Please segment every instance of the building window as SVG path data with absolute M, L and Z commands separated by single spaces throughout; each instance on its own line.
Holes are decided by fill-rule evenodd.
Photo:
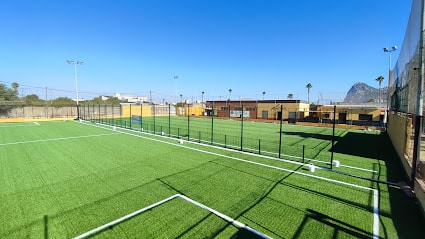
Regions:
M 330 114 L 329 113 L 325 113 L 323 118 L 330 118 Z
M 221 110 L 229 110 L 229 108 L 227 107 L 221 107 Z
M 372 121 L 373 116 L 369 114 L 359 114 L 359 120 L 366 121 Z
M 249 111 L 254 111 L 257 110 L 253 107 L 248 107 L 244 110 Z

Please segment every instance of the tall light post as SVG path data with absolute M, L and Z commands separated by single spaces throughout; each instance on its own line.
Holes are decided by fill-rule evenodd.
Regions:
M 70 64 L 74 65 L 75 85 L 76 83 L 76 94 L 77 112 L 77 116 L 78 120 L 80 118 L 79 109 L 79 103 L 78 86 L 78 80 L 77 69 L 77 65 L 81 65 L 84 63 L 81 61 L 77 61 L 67 60 L 67 63 Z
M 391 49 L 384 47 L 383 50 L 384 52 L 389 53 L 388 70 L 388 75 L 387 92 L 387 107 L 384 119 L 385 128 L 387 129 L 387 119 L 389 111 L 389 84 L 391 72 L 391 58 L 392 52 L 398 50 L 398 47 L 394 45 L 394 46 L 391 47 Z

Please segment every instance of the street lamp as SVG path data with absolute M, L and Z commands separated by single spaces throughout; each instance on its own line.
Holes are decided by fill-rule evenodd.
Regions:
M 76 95 L 77 99 L 76 97 L 77 109 L 77 116 L 78 120 L 80 118 L 79 111 L 79 104 L 78 87 L 78 82 L 77 69 L 77 65 L 81 65 L 84 63 L 81 61 L 75 61 L 67 60 L 67 63 L 70 64 L 74 65 L 74 71 L 76 86 Z
M 388 73 L 387 93 L 387 102 L 386 117 L 384 117 L 384 122 L 386 129 L 387 127 L 387 119 L 389 111 L 389 84 L 391 72 L 391 58 L 392 52 L 398 50 L 398 47 L 394 45 L 394 46 L 391 47 L 391 49 L 384 47 L 383 50 L 384 52 L 389 53 Z

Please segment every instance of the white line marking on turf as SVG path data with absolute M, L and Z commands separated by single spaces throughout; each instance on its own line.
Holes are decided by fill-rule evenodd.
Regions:
M 0 125 L 0 128 L 8 128 L 23 127 L 33 127 L 37 126 L 33 124 L 24 124 L 26 123 L 22 124 L 16 125 L 16 123 L 8 124 L 10 123 L 5 123 L 5 125 Z
M 379 191 L 375 189 L 373 191 L 374 202 L 373 200 L 373 238 L 376 239 L 380 238 L 379 235 L 380 232 L 378 231 L 380 230 L 379 225 Z
M 35 125 L 39 126 L 40 124 L 38 122 L 34 122 Z
M 238 153 L 272 160 L 284 162 L 292 164 L 308 166 L 311 163 L 305 163 L 297 162 L 292 160 L 288 160 L 264 155 L 257 154 L 249 152 L 241 151 L 237 151 Z M 193 141 L 185 141 L 185 142 L 193 144 L 200 145 L 203 147 L 207 147 L 214 148 L 219 150 L 223 150 L 231 152 L 235 152 L 235 148 L 228 148 L 211 145 L 200 143 Z M 353 169 L 361 171 L 365 171 L 375 173 L 377 173 L 377 171 L 368 169 L 350 166 L 340 164 L 340 167 L 344 167 Z M 97 127 L 104 129 L 110 130 L 112 129 L 105 127 L 109 125 L 106 125 L 98 123 L 95 125 L 89 124 L 87 124 L 92 126 Z M 328 162 L 306 158 L 304 159 L 307 161 L 311 161 L 323 163 L 330 163 Z M 173 140 L 181 140 L 179 139 L 171 138 L 167 136 L 159 135 L 154 134 L 153 136 L 160 137 L 164 137 Z M 290 157 L 300 159 L 302 159 L 302 157 L 294 156 L 283 154 L 282 157 Z M 316 165 L 315 166 L 317 169 L 330 170 L 326 167 L 321 167 Z M 136 131 L 136 132 L 149 135 L 153 135 L 152 134 L 147 132 L 141 131 Z M 114 128 L 123 130 L 132 131 L 134 132 L 134 130 L 125 128 Z M 172 135 L 176 137 L 178 136 L 176 135 Z M 86 124 L 88 123 L 84 122 L 82 122 Z M 119 131 L 123 133 L 125 132 Z
M 4 143 L 0 144 L 0 146 L 5 146 L 22 144 L 35 143 L 53 141 L 67 140 L 74 139 L 84 138 L 97 137 L 104 136 L 115 135 L 119 133 L 111 133 L 109 134 L 100 134 L 94 135 L 78 136 L 62 138 L 58 138 L 48 139 L 38 140 L 24 141 L 18 142 Z
M 180 144 L 176 144 L 164 141 L 130 133 L 121 131 L 117 131 L 123 134 L 158 142 L 184 148 L 208 154 L 222 157 L 248 163 L 265 167 L 279 170 L 305 176 L 310 177 L 321 180 L 335 183 L 362 189 L 372 191 L 374 200 L 373 203 L 373 238 L 379 238 L 379 191 L 373 188 L 357 185 L 337 180 L 331 179 L 309 174 L 287 169 L 265 164 L 247 160 L 230 156 L 220 154 L 199 149 L 188 147 Z M 111 129 L 105 127 L 99 126 L 94 126 L 101 128 L 111 130 Z
M 230 217 L 200 203 L 184 195 L 180 194 L 176 194 L 174 195 L 143 208 L 110 222 L 91 230 L 76 237 L 73 239 L 82 239 L 91 236 L 122 222 L 127 220 L 144 212 L 160 205 L 168 202 L 178 197 L 186 201 L 206 210 L 212 213 L 239 228 L 244 229 L 262 238 L 267 238 L 265 239 L 272 238 L 268 236 L 251 228 L 248 226 Z

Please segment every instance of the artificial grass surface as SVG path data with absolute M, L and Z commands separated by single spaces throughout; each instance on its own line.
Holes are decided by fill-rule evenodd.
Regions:
M 373 195 L 372 191 L 310 177 L 292 172 L 270 168 L 240 160 L 247 160 L 305 174 L 323 177 L 380 190 L 380 237 L 393 238 L 399 235 L 412 236 L 418 227 L 409 223 L 408 218 L 402 221 L 392 212 L 398 210 L 392 199 L 408 200 L 400 191 L 385 185 L 322 170 L 311 173 L 303 166 L 240 153 L 185 143 L 181 145 L 174 140 L 162 138 L 167 144 L 146 139 L 140 137 L 159 138 L 152 135 L 98 127 L 81 123 L 64 121 L 60 122 L 43 122 L 31 127 L 16 127 L 12 124 L 0 128 L 2 139 L 0 146 L 0 200 L 1 222 L 0 237 L 5 238 L 66 238 L 73 237 L 177 193 L 181 193 L 248 225 L 253 228 L 274 238 L 371 238 L 373 226 Z M 212 238 L 242 238 L 246 233 L 202 209 L 180 199 L 176 199 L 96 235 L 100 238 Z M 339 155 L 341 162 L 376 170 L 375 173 L 348 168 L 343 169 L 348 173 L 385 180 L 387 175 L 385 158 L 368 158 L 366 152 L 360 155 L 344 154 L 341 146 Z M 315 134 L 315 128 L 301 127 L 306 135 L 310 129 Z M 309 147 L 327 143 L 314 141 Z M 374 151 L 367 144 L 365 150 Z M 373 134 L 370 143 L 377 139 Z M 261 129 L 266 126 L 257 123 Z M 342 136 L 338 143 L 346 139 Z M 366 138 L 369 134 L 360 133 Z M 210 153 L 193 150 L 206 150 Z

